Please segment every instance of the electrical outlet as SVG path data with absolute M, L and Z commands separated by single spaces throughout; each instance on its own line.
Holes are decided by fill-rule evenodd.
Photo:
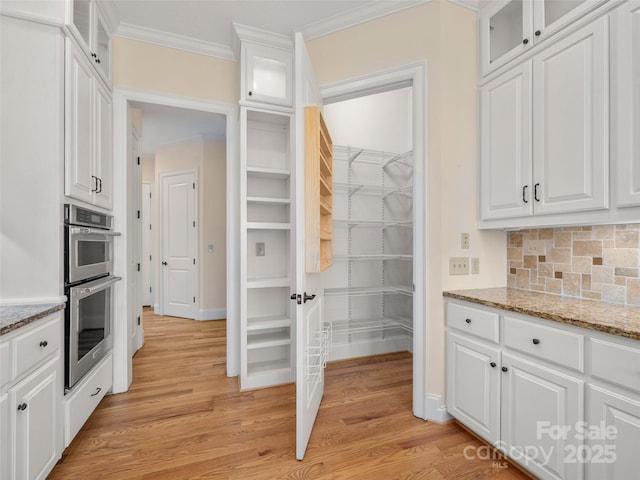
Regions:
M 475 257 L 471 258 L 471 274 L 479 274 L 480 267 L 479 266 L 479 259 L 478 257 Z
M 208 251 L 209 253 L 213 253 L 214 251 L 214 246 L 213 244 L 209 244 L 208 247 Z
M 449 262 L 449 275 L 469 275 L 469 257 L 450 257 Z
M 263 242 L 260 242 L 256 243 L 256 256 L 265 256 L 265 243 Z
M 464 249 L 469 249 L 470 245 L 469 244 L 469 233 L 461 233 L 461 248 Z

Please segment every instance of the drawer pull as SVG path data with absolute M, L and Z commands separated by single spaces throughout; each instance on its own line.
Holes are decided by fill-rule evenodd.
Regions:
M 101 387 L 97 387 L 96 391 L 94 392 L 96 393 L 91 394 L 92 397 L 98 395 L 100 393 L 101 389 Z
M 493 368 L 494 368 L 498 365 L 494 362 L 490 362 L 490 366 Z
M 41 341 L 39 345 L 40 347 L 44 347 L 43 348 L 48 346 L 48 342 L 45 340 L 43 341 Z
M 533 344 L 536 345 L 540 344 L 540 340 L 536 338 L 533 338 L 532 341 Z
M 23 404 L 18 405 L 17 410 L 19 411 L 23 411 L 27 409 L 27 404 L 25 403 L 21 403 Z
M 470 318 L 466 318 L 465 321 L 468 325 L 469 324 L 471 323 L 471 319 Z
M 509 369 L 505 366 L 504 365 L 501 369 L 503 372 L 507 372 L 508 370 Z

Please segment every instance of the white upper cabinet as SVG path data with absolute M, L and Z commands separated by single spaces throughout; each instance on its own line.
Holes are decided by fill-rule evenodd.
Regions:
M 635 0 L 624 4 L 619 8 L 614 17 L 616 27 L 613 39 L 615 52 L 612 61 L 614 68 L 613 102 L 612 106 L 615 110 L 614 120 L 616 136 L 614 143 L 617 165 L 617 206 L 640 206 L 640 1 Z
M 242 61 L 241 96 L 241 102 L 250 103 L 261 103 L 289 107 L 293 106 L 293 52 L 288 50 L 270 46 L 256 44 L 248 42 L 243 42 L 241 53 Z
M 609 162 L 609 118 L 608 17 L 603 17 L 551 46 L 533 58 L 533 150 L 534 154 L 533 177 L 533 190 L 534 212 L 538 214 L 560 213 L 608 208 Z
M 111 30 L 98 2 L 91 0 L 73 0 L 70 4 L 72 11 L 70 15 L 71 30 L 74 34 L 74 36 L 85 52 L 89 57 L 102 78 L 109 86 L 111 83 Z
M 531 62 L 525 62 L 484 86 L 480 91 L 481 121 L 480 206 L 482 219 L 490 219 L 529 216 L 533 214 L 533 204 L 530 200 L 532 165 L 532 128 Z
M 501 0 L 494 2 L 488 2 L 487 6 L 480 11 L 479 16 L 480 46 L 480 72 L 483 77 L 516 57 L 540 41 L 556 32 L 607 0 Z
M 481 112 L 480 213 L 482 220 L 525 218 L 535 215 L 569 213 L 608 208 L 609 186 L 608 41 L 608 17 L 603 17 L 550 46 L 537 55 L 494 79 L 482 87 L 480 105 Z

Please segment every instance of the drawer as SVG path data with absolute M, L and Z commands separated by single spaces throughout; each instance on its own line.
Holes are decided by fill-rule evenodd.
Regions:
M 590 359 L 591 375 L 604 381 L 618 385 L 636 392 L 640 392 L 640 346 L 636 348 L 629 346 L 591 338 L 590 343 L 591 348 Z
M 113 365 L 111 352 L 104 359 L 99 362 L 94 369 L 87 374 L 65 398 L 64 402 L 65 406 L 64 418 L 65 430 L 65 447 L 69 445 L 72 440 L 95 409 L 101 400 L 112 386 Z
M 8 341 L 2 342 L 2 339 L 0 337 L 0 388 L 6 385 L 14 379 L 13 373 L 12 362 L 12 342 Z
M 56 314 L 37 327 L 15 338 L 14 343 L 15 367 L 15 378 L 17 378 L 53 354 L 60 350 L 62 342 L 62 328 L 60 315 Z
M 499 314 L 475 308 L 452 303 L 447 303 L 446 312 L 448 326 L 457 330 L 497 343 L 499 342 Z
M 531 321 L 523 320 L 503 315 L 503 337 L 505 346 L 527 354 L 580 372 L 584 372 L 584 336 L 557 328 L 538 324 Z

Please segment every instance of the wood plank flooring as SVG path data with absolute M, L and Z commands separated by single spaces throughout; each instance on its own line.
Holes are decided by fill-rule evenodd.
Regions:
M 225 377 L 225 321 L 204 322 L 157 316 L 144 311 L 145 345 L 135 356 L 133 384 L 128 392 L 106 397 L 65 452 L 49 479 L 239 479 L 333 479 L 496 479 L 503 480 L 528 478 L 504 461 L 464 459 L 464 447 L 480 447 L 481 443 L 455 423 L 440 425 L 415 418 L 411 413 L 412 382 L 410 353 L 399 353 L 338 362 L 327 365 L 325 395 L 304 461 L 295 461 L 295 389 L 293 384 L 239 393 L 237 379 Z

